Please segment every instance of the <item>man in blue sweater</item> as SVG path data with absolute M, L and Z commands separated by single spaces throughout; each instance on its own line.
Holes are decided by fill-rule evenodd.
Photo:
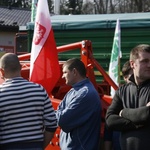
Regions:
M 67 93 L 62 101 L 58 107 L 58 109 L 56 113 L 56 116 L 58 120 L 58 124 L 61 128 L 60 139 L 60 146 L 61 150 L 98 150 L 99 148 L 100 133 L 101 117 L 101 107 L 100 98 L 98 93 L 91 82 L 90 81 L 86 76 L 86 70 L 84 65 L 83 62 L 78 59 L 74 58 L 70 59 L 64 63 L 63 68 L 63 76 L 61 77 L 65 78 L 66 82 L 67 85 L 71 85 L 72 87 L 68 93 Z

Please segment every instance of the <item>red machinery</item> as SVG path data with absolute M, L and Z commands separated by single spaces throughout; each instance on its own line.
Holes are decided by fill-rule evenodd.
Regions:
M 80 53 L 81 59 L 85 65 L 87 70 L 87 77 L 90 79 L 97 90 L 98 91 L 101 98 L 103 114 L 102 112 L 102 127 L 101 134 L 103 137 L 103 131 L 104 119 L 105 113 L 107 108 L 111 102 L 111 96 L 109 96 L 110 88 L 111 85 L 115 90 L 118 88 L 98 62 L 94 59 L 92 49 L 92 45 L 91 41 L 85 40 L 80 42 L 79 42 L 62 46 L 58 47 L 57 46 L 58 53 L 60 53 L 72 50 L 79 49 L 80 49 Z M 70 88 L 70 87 L 66 85 L 64 79 L 61 78 L 61 75 L 60 78 L 57 83 L 53 89 L 51 93 L 48 93 L 52 102 L 54 109 L 57 109 L 57 107 L 59 103 L 62 99 L 63 97 Z M 29 54 L 19 55 L 19 58 L 22 65 L 22 76 L 27 79 L 29 78 L 29 74 L 30 64 L 28 60 L 30 60 L 30 52 Z M 54 150 L 60 150 L 59 145 L 59 136 L 60 128 L 58 128 L 55 134 L 53 139 L 49 145 L 46 149 L 47 150 L 53 149 Z M 103 78 L 103 82 L 102 83 L 98 83 L 96 80 L 95 71 L 96 69 Z M 63 62 L 63 61 L 59 61 L 60 67 L 61 69 Z

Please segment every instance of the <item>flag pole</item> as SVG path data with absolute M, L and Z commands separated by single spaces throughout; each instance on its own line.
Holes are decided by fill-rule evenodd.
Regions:
M 119 87 L 121 82 L 120 77 L 120 57 L 118 55 L 118 85 Z
M 31 22 L 34 22 L 35 20 L 36 13 L 37 5 L 37 1 L 39 0 L 32 0 L 31 14 Z
M 119 50 L 118 61 L 118 85 L 119 87 L 121 83 L 120 78 L 120 73 L 121 67 L 120 69 L 121 64 L 120 66 L 121 62 L 120 58 L 122 57 L 121 46 L 121 34 L 120 23 L 119 19 L 117 19 L 118 29 L 119 30 L 118 35 L 119 38 L 117 39 L 119 39 L 118 42 L 119 47 L 118 52 Z

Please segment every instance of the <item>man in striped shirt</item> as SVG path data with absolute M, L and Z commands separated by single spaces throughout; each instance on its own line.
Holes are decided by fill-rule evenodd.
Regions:
M 48 145 L 52 138 L 57 127 L 57 123 L 55 113 L 48 95 L 45 90 L 41 85 L 30 82 L 21 77 L 21 66 L 18 58 L 16 54 L 11 53 L 7 53 L 3 55 L 0 61 L 0 68 L 1 76 L 5 81 L 0 87 L 0 150 L 42 150 Z

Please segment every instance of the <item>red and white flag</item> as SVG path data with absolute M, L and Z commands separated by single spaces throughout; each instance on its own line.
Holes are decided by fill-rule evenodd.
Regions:
M 30 64 L 30 81 L 41 84 L 47 91 L 50 94 L 55 85 L 58 80 L 60 76 L 60 70 L 59 66 L 58 55 L 55 41 L 52 27 L 51 23 L 49 10 L 47 0 L 38 0 L 37 9 L 35 20 L 34 33 L 33 37 Z

